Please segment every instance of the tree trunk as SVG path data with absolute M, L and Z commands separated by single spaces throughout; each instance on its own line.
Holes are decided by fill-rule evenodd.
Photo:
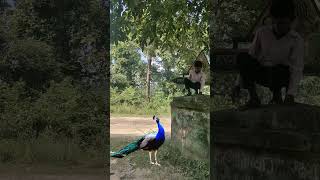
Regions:
M 151 68 L 152 56 L 150 55 L 148 55 L 148 59 L 147 72 L 147 87 L 146 95 L 147 97 L 149 103 L 150 101 L 150 90 L 151 74 Z

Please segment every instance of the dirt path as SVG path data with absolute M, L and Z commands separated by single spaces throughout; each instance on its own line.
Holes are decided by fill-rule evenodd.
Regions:
M 156 131 L 157 127 L 155 121 L 153 121 L 151 117 L 123 117 L 111 116 L 110 121 L 110 135 L 114 137 L 117 136 L 138 136 L 143 135 L 153 130 Z M 171 118 L 169 117 L 159 117 L 161 123 L 164 127 L 167 136 L 171 134 Z

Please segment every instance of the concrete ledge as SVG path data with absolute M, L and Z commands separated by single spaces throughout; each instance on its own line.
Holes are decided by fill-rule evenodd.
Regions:
M 179 108 L 195 110 L 203 112 L 209 112 L 210 110 L 210 96 L 208 95 L 195 95 L 193 96 L 189 96 L 175 97 L 171 103 L 171 107 L 172 106 Z
M 260 108 L 247 110 L 245 111 L 240 111 L 233 109 L 215 112 L 212 112 L 211 116 L 212 126 L 215 127 L 219 126 L 232 128 L 251 128 L 258 129 L 289 130 L 299 131 L 314 132 L 320 132 L 320 107 L 303 104 L 298 104 L 291 106 L 265 106 Z
M 171 139 L 181 151 L 183 156 L 192 159 L 202 160 L 209 161 L 209 140 L 210 106 L 210 96 L 202 95 L 198 95 L 196 96 L 190 96 L 180 97 L 174 98 L 171 104 Z
M 294 106 L 267 106 L 257 109 L 253 109 L 245 111 L 229 110 L 216 112 L 212 112 L 211 117 L 211 127 L 213 134 L 212 139 L 214 143 L 236 144 L 245 146 L 261 148 L 266 148 L 295 151 L 313 151 L 318 152 L 320 149 L 319 141 L 320 123 L 320 108 L 318 107 L 302 104 L 298 104 Z
M 318 180 L 320 176 L 320 107 L 303 104 L 297 104 L 293 106 L 266 106 L 256 109 L 252 109 L 244 111 L 239 111 L 232 109 L 214 112 L 211 112 L 210 125 L 211 134 L 210 154 L 212 179 L 248 179 L 279 180 Z
M 261 148 L 282 150 L 299 151 L 311 151 L 311 137 L 300 133 L 294 132 L 273 131 L 263 130 L 258 131 L 258 130 L 237 129 L 223 128 L 217 127 L 212 130 L 214 132 L 212 141 L 215 143 L 224 144 L 244 146 L 255 148 Z

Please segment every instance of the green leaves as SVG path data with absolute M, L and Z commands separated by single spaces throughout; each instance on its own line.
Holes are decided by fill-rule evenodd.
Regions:
M 148 58 L 149 61 L 154 62 L 153 59 L 161 57 L 165 53 L 172 53 L 171 57 L 161 61 L 164 63 L 171 61 L 173 68 L 164 67 L 164 72 L 158 72 L 155 66 L 150 68 L 146 71 L 151 72 L 151 82 L 149 76 L 147 78 L 147 97 L 150 98 L 149 87 L 158 88 L 162 89 L 167 95 L 177 91 L 176 86 L 170 93 L 164 89 L 173 86 L 160 82 L 164 81 L 170 81 L 172 76 L 176 76 L 178 71 L 184 75 L 189 68 L 190 64 L 194 61 L 196 56 L 204 47 L 208 47 L 208 27 L 206 10 L 207 4 L 207 0 L 190 1 L 180 0 L 176 1 L 166 0 L 159 1 L 155 0 L 146 1 L 142 0 L 131 1 L 127 0 L 111 0 L 111 44 L 117 44 L 123 42 L 135 42 L 138 46 Z M 113 72 L 120 72 L 123 67 L 127 73 L 123 73 L 131 83 L 130 75 L 130 71 L 125 64 L 121 64 L 117 71 L 113 68 Z M 134 60 L 122 55 L 114 58 L 117 62 L 134 61 Z M 120 74 L 114 77 L 117 79 L 124 78 Z M 125 84 L 119 82 L 118 88 Z M 145 80 L 140 76 L 142 82 Z M 142 66 L 135 66 L 140 68 Z
M 0 66 L 6 68 L 5 72 L 0 73 L 4 79 L 8 82 L 15 81 L 22 79 L 26 82 L 28 86 L 33 88 L 40 89 L 46 84 L 49 80 L 54 79 L 59 77 L 59 64 L 55 62 L 52 47 L 48 46 L 47 44 L 40 41 L 29 39 L 24 39 L 20 40 L 14 40 L 8 43 L 5 49 L 5 53 L 2 59 L 0 59 Z
M 111 42 L 117 42 L 120 40 L 129 39 L 137 42 L 144 51 L 144 47 L 151 46 L 158 50 L 163 51 L 167 50 L 174 51 L 181 48 L 183 53 L 187 52 L 183 49 L 194 49 L 197 51 L 208 45 L 202 42 L 207 42 L 208 36 L 207 29 L 208 25 L 207 23 L 206 6 L 207 1 L 203 0 L 195 2 L 183 1 L 182 0 L 174 1 L 165 0 L 160 3 L 157 1 L 125 1 L 122 3 L 119 1 L 112 1 L 111 19 L 115 20 L 111 25 L 111 38 L 115 37 Z M 123 7 L 126 7 L 124 12 Z
M 2 63 L 9 64 L 10 66 L 13 70 L 18 68 L 35 69 L 43 69 L 44 71 L 53 69 L 55 65 L 54 63 L 53 54 L 52 48 L 46 44 L 40 41 L 29 39 L 25 39 L 21 40 L 18 40 L 10 42 L 7 47 L 6 51 L 7 51 Z
M 86 1 L 74 0 L 70 1 L 56 0 L 22 0 L 17 2 L 17 7 L 0 20 L 0 91 L 0 138 L 15 139 L 32 139 L 39 135 L 54 139 L 65 138 L 72 138 L 80 144 L 88 147 L 92 145 L 104 130 L 106 117 L 105 108 L 106 101 L 105 96 L 106 91 L 101 87 L 105 82 L 105 77 L 108 73 L 106 66 L 107 53 L 105 52 L 104 47 L 108 41 L 108 13 L 100 0 L 90 0 Z
M 212 36 L 212 42 L 214 47 L 221 47 L 225 46 L 230 45 L 233 37 L 242 37 L 246 36 L 260 14 L 265 4 L 263 1 L 243 0 L 232 0 L 228 1 L 220 1 L 219 5 L 214 7 L 214 11 L 219 13 L 212 13 L 210 20 L 211 21 L 210 25 L 210 29 Z
M 111 67 L 111 86 L 113 87 L 117 87 L 120 89 L 118 90 L 122 90 L 128 85 L 137 86 L 141 86 L 145 84 L 145 77 L 146 71 L 145 66 L 141 60 L 140 54 L 138 53 L 139 47 L 136 43 L 129 41 L 125 41 L 127 42 L 120 42 L 116 45 L 113 45 L 111 49 L 112 62 Z
M 74 84 L 70 78 L 66 78 L 62 82 L 58 83 L 52 81 L 47 91 L 42 93 L 37 92 L 39 98 L 31 99 L 28 93 L 28 89 L 23 82 L 17 82 L 12 85 L 6 84 L 0 84 L 0 137 L 8 139 L 34 139 L 37 132 L 41 135 L 46 134 L 55 140 L 66 137 L 73 138 L 81 145 L 85 145 L 88 147 L 94 143 L 97 136 L 100 136 L 105 127 L 104 123 L 105 123 L 106 114 L 104 113 L 103 98 L 91 91 L 82 92 L 81 87 Z

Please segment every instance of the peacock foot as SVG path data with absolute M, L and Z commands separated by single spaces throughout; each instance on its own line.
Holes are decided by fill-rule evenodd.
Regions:
M 150 164 L 154 165 L 155 163 L 154 162 L 150 162 Z

